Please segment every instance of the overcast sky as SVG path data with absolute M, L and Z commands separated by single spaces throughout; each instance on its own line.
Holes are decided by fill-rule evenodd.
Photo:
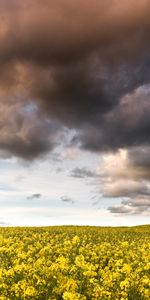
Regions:
M 63 224 L 106 225 L 132 225 L 149 223 L 150 217 L 150 42 L 150 20 L 149 16 L 150 6 L 150 0 L 87 0 L 37 0 L 0 0 L 0 7 L 0 172 L 0 225 L 56 225 Z

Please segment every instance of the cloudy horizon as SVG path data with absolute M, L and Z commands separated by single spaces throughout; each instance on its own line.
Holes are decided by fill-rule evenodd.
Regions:
M 71 0 L 29 0 L 25 1 L 15 0 L 1 0 L 0 5 L 0 159 L 0 226 L 16 226 L 73 224 L 77 225 L 122 226 L 148 224 L 150 215 L 150 69 L 150 44 L 149 40 L 150 30 L 149 12 L 150 0 L 129 0 L 125 1 L 113 0 L 91 0 L 87 1 Z

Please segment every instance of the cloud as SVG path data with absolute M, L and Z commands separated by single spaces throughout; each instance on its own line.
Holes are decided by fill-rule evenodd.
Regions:
M 120 101 L 116 107 L 105 114 L 103 121 L 98 128 L 98 124 L 94 126 L 94 123 L 92 126 L 88 124 L 84 129 L 84 131 L 81 131 L 78 136 L 78 139 L 82 141 L 82 148 L 93 151 L 116 151 L 120 148 L 124 148 L 133 147 L 136 145 L 140 146 L 149 144 L 150 117 L 150 104 L 149 100 L 150 94 L 150 85 L 146 85 L 138 88 L 131 93 L 124 96 L 120 99 Z
M 111 206 L 107 209 L 112 213 L 117 214 L 130 214 L 131 213 L 131 209 L 129 208 L 127 208 L 121 205 L 119 206 L 120 205 L 116 206 Z
M 126 49 L 132 50 L 131 54 L 137 47 L 144 49 L 138 41 L 144 41 L 144 45 L 147 44 L 146 37 L 149 32 L 149 24 L 148 13 L 149 5 L 148 1 L 134 0 L 127 1 L 126 3 L 121 3 L 117 0 L 102 2 L 104 1 L 79 1 L 59 0 L 50 2 L 47 0 L 41 1 L 27 0 L 24 4 L 17 0 L 9 1 L 9 0 L 1 1 L 1 39 L 5 42 L 1 50 L 1 54 L 4 61 L 10 60 L 13 58 L 18 58 L 28 60 L 42 65 L 61 64 L 75 62 L 84 57 L 93 51 L 99 50 L 104 56 L 110 52 L 117 51 L 119 55 L 120 51 L 126 56 L 130 56 L 130 53 L 124 53 Z M 112 49 L 108 48 L 111 44 Z
M 139 181 L 127 180 L 119 180 L 118 178 L 118 181 L 116 183 L 112 181 L 111 183 L 106 184 L 106 185 L 104 189 L 104 194 L 102 194 L 106 197 L 127 197 L 131 197 L 139 195 L 143 195 L 150 196 L 150 189 L 147 185 L 146 183 L 140 183 Z
M 150 216 L 150 199 L 148 198 L 140 198 L 138 197 L 134 199 L 124 200 L 123 200 L 121 205 L 116 205 L 108 207 L 108 211 L 109 211 L 114 214 L 124 214 L 129 215 L 145 215 Z
M 32 194 L 32 195 L 27 197 L 28 200 L 32 200 L 39 199 L 43 196 L 39 193 L 36 193 Z
M 83 168 L 76 168 L 72 170 L 71 175 L 72 177 L 79 178 L 92 178 L 100 176 L 95 172 L 90 170 L 91 169 Z
M 128 214 L 148 214 L 150 209 L 150 200 L 149 169 L 149 165 L 145 163 L 148 159 L 148 151 L 149 147 L 144 148 L 136 147 L 129 150 L 121 150 L 116 154 L 107 155 L 104 157 L 103 172 L 103 186 L 102 190 L 104 198 L 105 197 L 117 199 L 115 198 L 121 198 L 121 205 L 109 206 L 108 210 L 115 214 L 119 213 Z
M 26 177 L 23 175 L 18 175 L 17 177 L 16 175 L 15 182 L 22 182 Z
M 7 153 L 7 157 L 14 155 L 24 159 L 31 160 L 41 155 L 41 154 L 45 154 L 49 151 L 53 150 L 54 146 L 56 146 L 62 134 L 62 130 L 59 130 L 59 126 L 58 123 L 47 119 L 43 117 L 39 118 L 39 113 L 37 108 L 34 104 L 28 103 L 19 103 L 19 101 L 16 103 L 11 105 L 11 104 L 0 103 L 0 115 L 1 119 L 0 124 L 0 147 L 2 152 Z
M 128 155 L 129 161 L 133 168 L 134 168 L 135 166 L 138 171 L 138 175 L 139 177 L 141 173 L 141 177 L 149 178 L 150 176 L 150 154 L 149 156 L 150 151 L 150 147 L 148 146 L 144 147 L 138 147 L 131 149 L 128 151 Z
M 0 220 L 0 227 L 4 227 L 2 226 L 6 227 L 4 226 L 10 226 L 11 224 L 2 220 Z
M 63 142 L 63 134 L 64 128 L 75 129 L 76 135 L 71 142 L 82 148 L 92 151 L 116 151 L 121 148 L 125 148 L 137 146 L 145 146 L 149 144 L 150 116 L 149 94 L 150 70 L 149 41 L 150 27 L 149 16 L 150 2 L 145 0 L 128 0 L 124 2 L 118 0 L 106 1 L 99 0 L 79 1 L 60 0 L 52 1 L 45 0 L 41 1 L 28 0 L 24 2 L 17 0 L 3 0 L 0 4 L 0 71 L 1 75 L 0 84 L 0 148 L 4 153 L 22 158 L 27 160 L 31 160 L 52 151 L 59 143 Z
M 67 196 L 62 196 L 61 199 L 61 201 L 68 203 L 74 204 L 74 200 L 71 198 Z

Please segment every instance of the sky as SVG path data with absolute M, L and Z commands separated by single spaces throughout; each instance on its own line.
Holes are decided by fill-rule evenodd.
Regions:
M 150 41 L 150 20 L 149 16 L 150 6 L 150 0 L 85 0 L 81 1 L 77 0 L 0 0 L 0 7 L 0 188 L 0 226 L 32 226 L 69 225 L 124 226 L 148 224 L 150 220 Z

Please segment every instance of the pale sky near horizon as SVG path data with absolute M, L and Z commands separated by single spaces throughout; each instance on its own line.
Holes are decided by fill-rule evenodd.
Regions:
M 109 226 L 119 226 L 148 224 L 150 219 L 150 44 L 149 40 L 150 28 L 149 16 L 150 6 L 150 1 L 144 0 L 105 0 L 38 0 L 0 0 L 0 164 L 0 226 L 58 225 L 63 224 Z
M 101 160 L 99 156 L 87 153 L 81 153 L 77 150 L 71 157 L 71 151 L 64 153 L 64 157 L 57 158 L 54 163 L 50 157 L 45 160 L 38 161 L 31 164 L 26 164 L 15 159 L 0 160 L 1 173 L 0 186 L 0 226 L 40 226 L 63 225 L 85 225 L 108 226 L 128 226 L 144 224 L 148 224 L 149 220 L 149 216 L 138 214 L 131 215 L 123 213 L 113 215 L 108 209 L 112 204 L 119 205 L 121 202 L 121 198 L 117 199 L 103 197 L 101 190 Z M 87 174 L 79 175 L 77 171 L 77 166 L 80 166 L 80 172 L 86 170 Z M 88 174 L 89 169 L 91 173 Z M 97 175 L 93 176 L 95 172 Z

